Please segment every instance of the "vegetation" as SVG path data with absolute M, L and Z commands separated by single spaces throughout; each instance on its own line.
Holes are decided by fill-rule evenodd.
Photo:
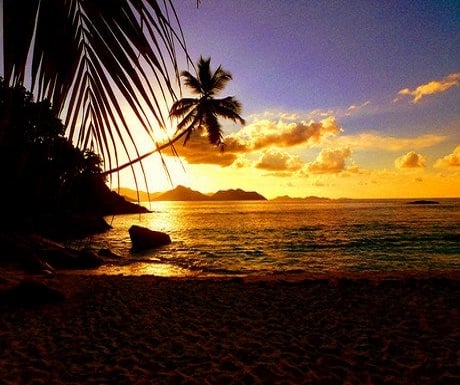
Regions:
M 77 148 L 64 136 L 65 128 L 60 119 L 56 117 L 48 100 L 34 102 L 32 94 L 21 87 L 7 87 L 0 77 L 0 174 L 3 178 L 0 203 L 3 207 L 2 227 L 14 230 L 44 232 L 48 231 L 52 225 L 56 227 L 64 227 L 71 217 L 86 215 L 94 216 L 107 214 L 115 209 L 111 196 L 101 172 L 101 158 L 91 151 L 83 151 Z
M 198 130 L 206 130 L 207 135 L 211 144 L 223 146 L 223 133 L 218 118 L 223 117 L 244 124 L 244 119 L 239 115 L 241 112 L 241 106 L 240 102 L 231 96 L 220 99 L 214 98 L 226 85 L 232 78 L 231 74 L 220 66 L 212 73 L 210 67 L 210 58 L 206 59 L 202 57 L 198 60 L 197 71 L 197 77 L 193 76 L 190 72 L 184 70 L 181 74 L 185 79 L 185 85 L 191 89 L 192 93 L 198 95 L 198 98 L 183 98 L 175 102 L 170 111 L 170 117 L 183 119 L 177 124 L 177 139 L 181 136 L 185 136 L 184 144 L 188 141 L 192 133 Z
M 0 169 L 4 181 L 1 196 L 6 211 L 8 227 L 16 222 L 18 228 L 42 229 L 59 217 L 69 218 L 79 213 L 107 214 L 114 209 L 107 206 L 110 199 L 104 177 L 140 161 L 151 154 L 169 146 L 184 135 L 186 143 L 193 131 L 205 129 L 212 144 L 223 145 L 222 130 L 217 118 L 222 117 L 245 123 L 240 116 L 240 103 L 232 97 L 215 100 L 215 95 L 225 87 L 232 75 L 220 67 L 211 74 L 210 59 L 200 59 L 196 78 L 184 70 L 185 82 L 200 98 L 184 98 L 174 103 L 170 113 L 171 117 L 182 118 L 175 137 L 161 145 L 153 141 L 155 131 L 166 127 L 166 120 L 162 112 L 162 104 L 178 100 L 173 88 L 175 81 L 180 84 L 176 46 L 185 53 L 186 62 L 190 63 L 175 10 L 171 3 L 154 0 L 117 0 L 111 1 L 89 0 L 3 0 L 4 79 L 0 85 Z M 141 156 L 138 151 L 136 138 L 126 120 L 126 105 L 152 142 L 153 151 Z M 129 162 L 119 165 L 122 154 Z M 31 92 L 26 92 L 24 84 L 30 86 Z M 32 100 L 32 92 L 37 95 L 37 101 Z
M 154 132 L 165 127 L 167 117 L 163 116 L 161 107 L 165 100 L 175 100 L 174 84 L 179 81 L 176 47 L 186 54 L 184 41 L 174 8 L 170 1 L 144 0 L 115 0 L 111 1 L 89 0 L 3 0 L 4 78 L 8 85 L 15 87 L 26 85 L 40 100 L 48 99 L 57 116 L 61 117 L 67 130 L 67 136 L 81 149 L 90 148 L 102 157 L 106 171 L 117 167 L 122 154 L 135 163 L 139 155 L 136 140 L 129 125 L 142 126 L 146 136 L 152 140 L 152 147 L 157 147 L 153 142 Z M 122 107 L 131 109 L 133 118 L 128 126 Z

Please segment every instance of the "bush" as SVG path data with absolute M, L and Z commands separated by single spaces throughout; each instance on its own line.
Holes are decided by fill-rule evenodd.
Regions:
M 0 77 L 0 174 L 3 180 L 0 196 L 4 215 L 3 226 L 31 226 L 35 229 L 49 220 L 77 213 L 91 212 L 97 215 L 103 192 L 107 190 L 104 179 L 101 175 L 101 158 L 93 152 L 76 148 L 64 135 L 65 127 L 47 100 L 35 102 L 31 94 L 22 87 L 7 87 Z

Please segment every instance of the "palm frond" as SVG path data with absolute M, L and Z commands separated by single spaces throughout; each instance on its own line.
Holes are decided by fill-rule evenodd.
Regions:
M 198 128 L 197 126 L 199 121 L 201 120 L 201 117 L 194 108 L 178 123 L 177 127 L 176 132 L 179 132 L 184 130 L 193 131 L 193 130 Z
M 195 107 L 196 106 L 198 102 L 196 99 L 188 98 L 182 98 L 174 103 L 171 108 L 169 114 L 170 117 L 180 118 L 186 114 L 190 109 Z
M 206 58 L 200 57 L 199 61 L 198 62 L 198 79 L 201 85 L 201 89 L 203 94 L 208 94 L 212 89 L 212 80 L 211 82 L 212 76 L 210 66 L 210 58 Z
M 210 92 L 213 96 L 214 95 L 223 90 L 229 81 L 232 80 L 232 76 L 229 72 L 224 70 L 221 66 L 219 66 L 213 75 L 211 81 L 212 86 Z
M 59 112 L 68 128 L 68 135 L 78 147 L 94 146 L 103 157 L 106 169 L 116 168 L 123 153 L 129 160 L 140 156 L 137 150 L 138 143 L 132 135 L 131 125 L 126 122 L 123 106 L 129 106 L 146 136 L 152 138 L 156 130 L 166 127 L 166 120 L 162 111 L 165 100 L 175 101 L 174 82 L 179 82 L 179 73 L 177 65 L 177 49 L 181 49 L 188 61 L 185 44 L 173 5 L 170 1 L 145 0 L 4 0 L 4 64 L 5 78 L 11 85 L 28 84 L 39 100 L 49 98 L 55 110 Z M 27 68 L 29 61 L 31 65 L 29 78 Z
M 227 97 L 223 99 L 218 99 L 214 100 L 213 108 L 216 114 L 228 119 L 233 120 L 231 121 L 237 122 L 243 125 L 245 124 L 245 120 L 239 115 L 241 112 L 242 107 L 240 102 L 232 97 Z
M 193 93 L 198 94 L 198 95 L 203 93 L 202 85 L 199 79 L 198 79 L 189 72 L 184 70 L 181 74 L 181 76 L 185 78 L 184 83 L 184 85 L 190 88 L 192 92 Z

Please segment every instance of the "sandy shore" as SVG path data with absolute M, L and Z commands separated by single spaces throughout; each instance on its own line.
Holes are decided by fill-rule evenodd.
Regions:
M 326 277 L 302 278 L 292 282 L 280 280 L 165 279 L 150 277 L 90 276 L 63 275 L 48 279 L 48 284 L 64 291 L 67 298 L 62 302 L 31 307 L 23 306 L 5 309 L 0 312 L 0 384 L 383 384 L 460 384 L 460 273 L 448 277 L 372 277 L 354 276 L 350 278 Z

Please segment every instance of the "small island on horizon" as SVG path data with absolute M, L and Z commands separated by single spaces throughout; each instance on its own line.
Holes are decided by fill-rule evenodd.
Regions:
M 163 192 L 148 192 L 125 187 L 112 190 L 128 201 L 133 203 L 161 201 L 262 201 L 285 202 L 298 202 L 319 203 L 342 202 L 369 201 L 380 201 L 397 200 L 407 204 L 420 205 L 440 204 L 439 199 L 459 199 L 454 197 L 448 198 L 436 198 L 436 200 L 429 199 L 397 198 L 345 198 L 347 197 L 333 198 L 310 195 L 304 197 L 284 195 L 278 196 L 274 198 L 267 198 L 263 195 L 255 191 L 246 191 L 240 188 L 224 190 L 220 190 L 214 193 L 203 193 L 181 185 L 170 190 Z
M 138 191 L 127 188 L 121 188 L 115 191 L 127 200 L 134 202 L 163 201 L 259 201 L 268 200 L 264 196 L 254 191 L 245 191 L 241 189 L 220 190 L 215 193 L 205 194 L 187 187 L 180 185 L 173 189 L 165 192 L 158 192 L 148 193 L 144 191 Z

